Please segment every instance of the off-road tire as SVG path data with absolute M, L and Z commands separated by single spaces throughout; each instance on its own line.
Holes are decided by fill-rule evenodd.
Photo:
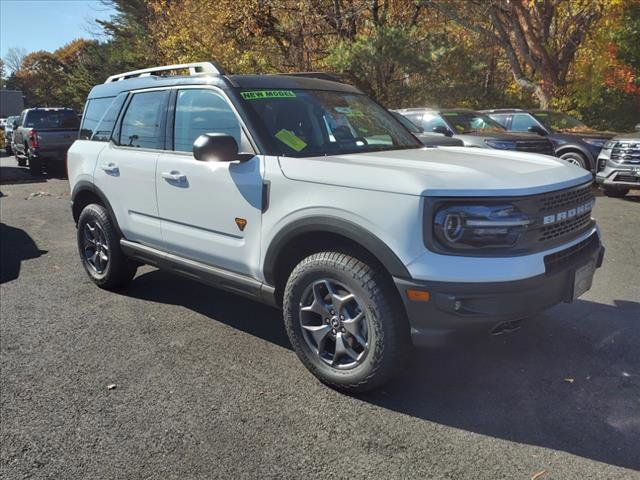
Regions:
M 631 190 L 628 188 L 621 188 L 603 187 L 603 191 L 606 196 L 608 197 L 617 198 L 621 198 L 625 196 Z
M 400 370 L 411 350 L 410 331 L 404 307 L 394 286 L 391 279 L 381 266 L 372 261 L 364 261 L 348 254 L 332 251 L 327 251 L 314 254 L 301 261 L 293 270 L 286 284 L 283 299 L 284 322 L 289 339 L 296 353 L 302 362 L 318 379 L 332 388 L 353 393 L 371 390 L 385 383 Z M 347 370 L 339 370 L 324 362 L 308 344 L 303 335 L 300 319 L 300 309 L 303 294 L 310 285 L 319 280 L 329 278 L 344 285 L 361 300 L 369 322 L 369 351 L 359 365 Z
M 93 282 L 101 288 L 108 290 L 116 290 L 124 287 L 133 279 L 137 270 L 137 264 L 126 257 L 120 247 L 120 236 L 106 208 L 98 204 L 88 204 L 82 211 L 78 219 L 77 238 L 78 250 L 83 267 Z M 88 223 L 98 224 L 104 236 L 104 240 L 108 248 L 108 262 L 103 272 L 99 273 L 93 269 L 85 256 L 84 247 L 84 230 Z

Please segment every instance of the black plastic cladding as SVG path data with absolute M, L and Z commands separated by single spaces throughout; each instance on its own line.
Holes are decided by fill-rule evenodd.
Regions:
M 425 201 L 423 221 L 423 238 L 425 246 L 430 250 L 436 253 L 450 255 L 476 257 L 493 256 L 497 257 L 520 256 L 544 251 L 562 245 L 584 233 L 593 227 L 594 223 L 589 213 L 549 225 L 543 225 L 544 216 L 582 205 L 595 199 L 589 182 L 578 186 L 552 192 L 527 196 L 513 197 L 426 197 Z M 492 247 L 452 250 L 440 245 L 435 238 L 433 228 L 434 217 L 437 210 L 445 205 L 454 205 L 456 204 L 478 204 L 501 205 L 508 204 L 513 205 L 531 218 L 533 222 L 515 246 L 506 249 Z

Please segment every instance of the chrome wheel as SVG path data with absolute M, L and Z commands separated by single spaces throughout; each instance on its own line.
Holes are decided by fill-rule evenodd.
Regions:
M 109 249 L 107 243 L 106 237 L 102 228 L 97 221 L 91 220 L 84 225 L 83 232 L 83 243 L 82 248 L 85 260 L 92 270 L 99 274 L 103 274 L 108 266 L 109 258 Z
M 331 367 L 339 369 L 348 369 L 356 367 L 363 361 L 369 350 L 369 326 L 365 311 L 360 300 L 342 284 L 329 279 L 321 279 L 308 286 L 303 293 L 299 309 L 299 319 L 305 341 L 312 351 L 318 355 L 321 360 Z

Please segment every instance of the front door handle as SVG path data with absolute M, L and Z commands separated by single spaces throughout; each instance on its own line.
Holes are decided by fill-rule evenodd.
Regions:
M 174 170 L 170 172 L 162 172 L 161 175 L 164 179 L 175 182 L 185 182 L 187 178 L 186 175 L 185 175 L 178 171 Z
M 118 173 L 119 170 L 118 165 L 112 162 L 108 162 L 110 163 L 102 163 L 99 167 L 108 173 Z

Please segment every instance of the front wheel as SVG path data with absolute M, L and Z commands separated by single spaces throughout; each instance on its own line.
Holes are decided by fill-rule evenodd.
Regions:
M 84 269 L 95 284 L 102 288 L 110 290 L 121 288 L 128 284 L 135 275 L 137 268 L 136 264 L 125 256 L 120 247 L 120 237 L 108 212 L 101 204 L 90 204 L 83 209 L 78 220 L 77 237 L 78 250 Z
M 590 170 L 589 165 L 587 159 L 581 154 L 577 152 L 566 152 L 568 153 L 560 154 L 560 158 L 571 164 L 578 166 L 587 170 Z
M 362 392 L 378 387 L 387 381 L 398 371 L 411 348 L 408 323 L 405 312 L 394 286 L 380 266 L 366 263 L 352 256 L 337 252 L 321 252 L 308 257 L 295 267 L 286 285 L 283 302 L 284 319 L 287 332 L 293 348 L 304 365 L 322 382 L 336 389 L 353 392 Z

